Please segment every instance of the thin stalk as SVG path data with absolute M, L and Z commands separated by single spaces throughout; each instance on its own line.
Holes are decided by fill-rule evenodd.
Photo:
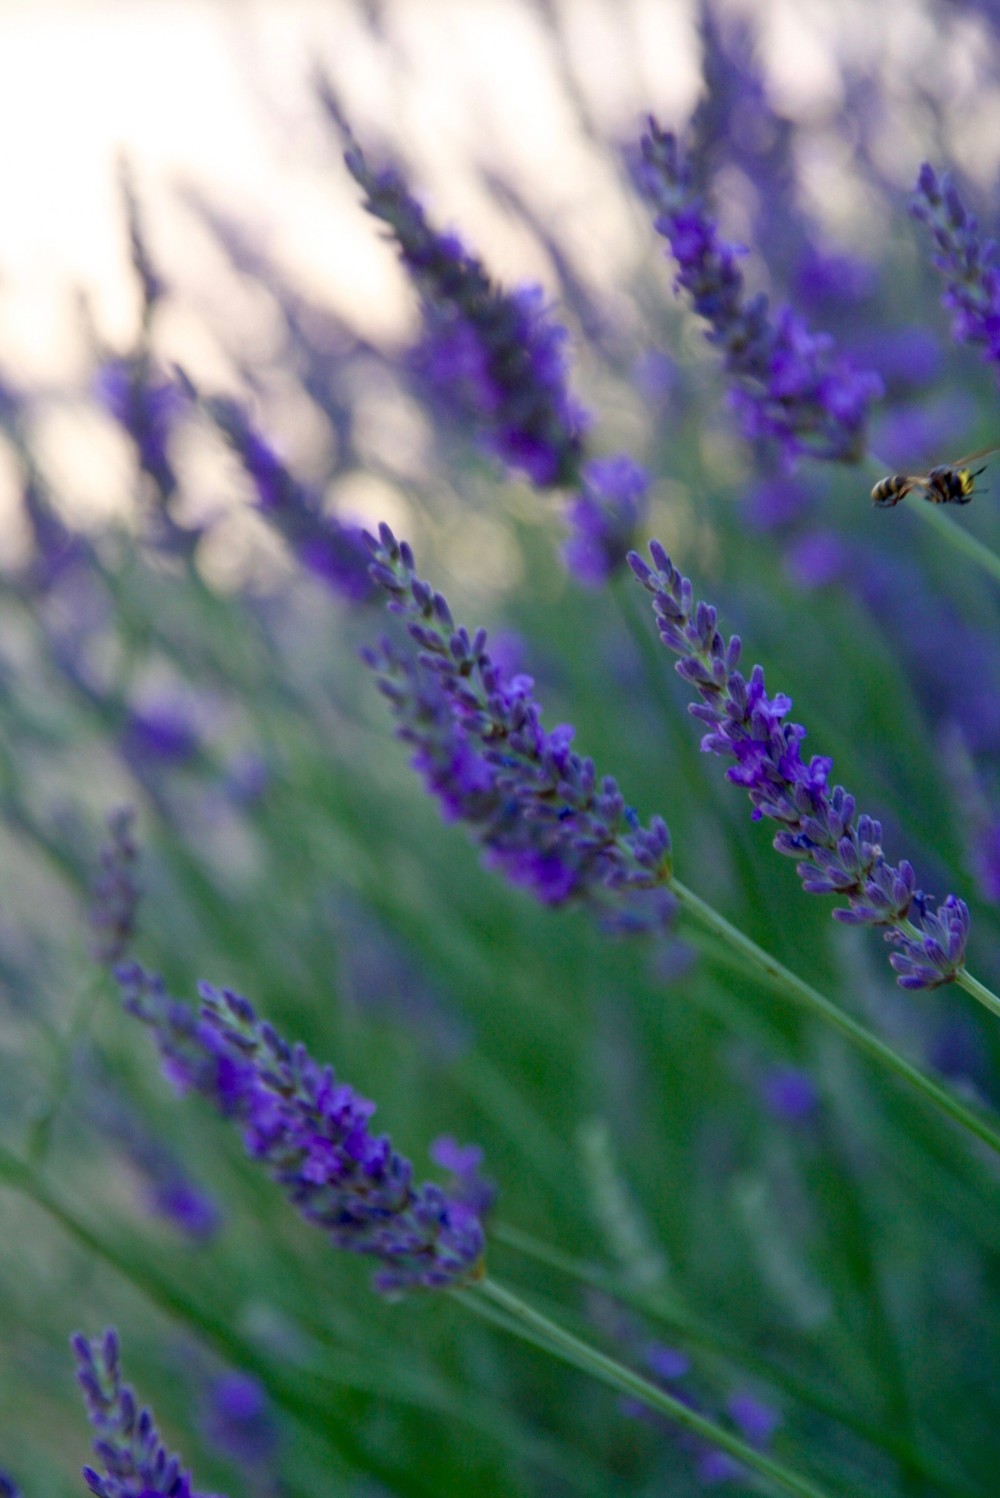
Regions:
M 727 1454 L 771 1482 L 775 1490 L 802 1498 L 828 1498 L 827 1494 L 804 1477 L 752 1447 L 732 1433 L 692 1410 L 688 1406 L 620 1363 L 579 1339 L 531 1307 L 513 1292 L 491 1278 L 485 1278 L 475 1286 L 452 1292 L 465 1304 L 476 1310 L 478 1297 L 504 1310 L 520 1330 L 527 1329 L 527 1339 L 538 1345 L 539 1337 L 549 1351 L 566 1363 L 633 1398 Z
M 27 1154 L 33 1166 L 41 1166 L 47 1153 L 56 1116 L 68 1093 L 74 1056 L 80 1042 L 89 1030 L 101 996 L 105 980 L 104 971 L 97 969 L 78 997 L 68 1024 L 57 1042 L 51 1065 L 51 1074 L 46 1096 L 32 1122 L 28 1133 Z
M 909 1442 L 883 1423 L 875 1425 L 862 1418 L 837 1399 L 804 1378 L 799 1370 L 790 1371 L 784 1366 L 737 1343 L 727 1334 L 704 1322 L 669 1291 L 659 1287 L 643 1288 L 624 1282 L 619 1274 L 563 1251 L 501 1220 L 490 1224 L 490 1239 L 602 1293 L 656 1320 L 683 1338 L 687 1346 L 729 1366 L 731 1370 L 761 1378 L 799 1403 L 840 1424 L 871 1445 L 935 1483 L 937 1490 L 965 1497 L 969 1488 L 956 1484 L 951 1473 L 935 1466 Z
M 955 523 L 952 517 L 944 513 L 936 506 L 927 502 L 915 504 L 912 509 L 924 523 L 930 526 L 937 536 L 979 567 L 996 582 L 1000 582 L 1000 557 L 981 541 Z
M 741 954 L 754 969 L 764 976 L 771 988 L 786 995 L 836 1028 L 852 1045 L 899 1076 L 938 1108 L 1000 1155 L 1000 1135 L 992 1125 L 938 1084 L 817 990 L 789 970 L 678 880 L 672 877 L 670 887 L 683 909 L 704 927 Z M 967 983 L 977 982 L 966 974 Z
M 985 1007 L 994 1015 L 1000 1017 L 1000 997 L 976 979 L 964 966 L 957 971 L 955 978 L 955 982 Z

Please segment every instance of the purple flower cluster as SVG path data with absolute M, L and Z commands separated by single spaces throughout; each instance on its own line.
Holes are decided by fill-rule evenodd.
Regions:
M 90 922 L 93 932 L 93 955 L 97 962 L 110 968 L 121 962 L 130 947 L 135 932 L 136 914 L 141 892 L 135 877 L 135 867 L 138 857 L 138 847 L 134 837 L 134 809 L 126 806 L 112 811 L 107 820 L 109 839 L 102 847 L 99 854 L 100 870 L 93 886 Z
M 610 929 L 625 931 L 662 928 L 672 915 L 670 841 L 666 823 L 657 816 L 644 828 L 610 776 L 598 779 L 593 762 L 572 751 L 573 729 L 566 724 L 543 730 L 530 676 L 504 678 L 487 653 L 487 633 L 456 627 L 446 600 L 415 575 L 412 551 L 382 524 L 378 540 L 367 538 L 374 560 L 370 575 L 390 595 L 389 609 L 404 618 L 417 653 L 401 651 L 386 641 L 363 657 L 374 670 L 399 722 L 398 736 L 414 747 L 413 767 L 421 773 L 447 819 L 467 822 L 486 853 L 486 863 L 548 905 L 583 902 L 601 911 Z
M 732 398 L 748 437 L 776 439 L 787 461 L 803 453 L 834 461 L 856 462 L 864 451 L 869 407 L 884 391 L 879 375 L 857 370 L 835 352 L 832 336 L 812 333 L 790 306 L 780 308 L 772 322 L 766 295 L 747 296 L 738 260 L 744 250 L 723 240 L 693 188 L 691 170 L 671 132 L 663 132 L 653 119 L 641 142 L 641 157 L 634 169 L 638 187 L 656 211 L 655 229 L 668 240 L 678 267 L 677 286 L 689 295 L 695 311 L 709 322 L 708 340 L 723 349 L 725 369 L 735 382 Z
M 223 397 L 207 397 L 201 402 L 241 464 L 254 486 L 260 511 L 281 532 L 303 565 L 348 602 L 361 602 L 372 594 L 367 574 L 367 554 L 358 528 L 343 523 L 325 512 L 315 494 L 292 475 L 271 446 L 253 427 L 245 410 L 236 402 Z
M 950 174 L 945 173 L 939 178 L 930 163 L 923 163 L 910 211 L 930 228 L 937 248 L 932 262 L 944 275 L 948 286 L 941 301 L 953 314 L 952 331 L 955 341 L 981 343 L 985 348 L 985 356 L 989 361 L 1000 362 L 1000 268 L 996 265 L 997 241 L 979 238 L 977 218 L 966 210 Z
M 259 1473 L 262 1464 L 272 1461 L 279 1447 L 279 1432 L 265 1390 L 258 1380 L 248 1375 L 233 1372 L 213 1380 L 208 1390 L 202 1428 L 208 1440 L 227 1457 L 248 1469 L 248 1475 Z
M 705 602 L 694 603 L 691 583 L 679 573 L 658 541 L 650 545 L 653 569 L 634 553 L 628 558 L 635 575 L 651 595 L 662 642 L 681 658 L 675 669 L 703 700 L 689 710 L 709 728 L 700 747 L 734 760 L 726 776 L 748 791 L 756 819 L 766 815 L 780 826 L 773 843 L 777 851 L 799 860 L 797 868 L 806 892 L 837 895 L 848 902 L 833 915 L 843 923 L 882 926 L 895 949 L 889 959 L 904 989 L 933 988 L 952 981 L 964 962 L 970 917 L 966 903 L 951 895 L 933 912 L 931 898 L 917 889 L 913 867 L 904 859 L 897 868 L 889 864 L 882 853 L 880 824 L 866 814 L 855 817 L 855 800 L 842 787 L 828 788 L 831 759 L 815 755 L 806 764 L 799 755 L 805 728 L 784 721 L 793 704 L 786 695 L 767 696 L 762 668 L 755 666 L 748 681 L 737 669 L 742 644 L 736 635 L 725 641 L 716 627 L 716 610 Z
M 118 970 L 126 1009 L 154 1030 L 168 1078 L 182 1091 L 196 1090 L 211 1100 L 222 1113 L 241 1122 L 247 1153 L 264 1163 L 302 1216 L 325 1231 L 335 1246 L 374 1257 L 382 1263 L 373 1283 L 384 1292 L 447 1286 L 474 1280 L 482 1274 L 485 1239 L 479 1212 L 470 1203 L 469 1179 L 463 1177 L 453 1197 L 431 1182 L 413 1186 L 411 1163 L 395 1151 L 387 1137 L 371 1135 L 367 1125 L 375 1106 L 336 1079 L 331 1067 L 317 1064 L 301 1044 L 289 1045 L 238 995 L 202 983 L 200 1013 L 169 998 L 160 979 L 133 965 Z
M 185 405 L 184 395 L 177 385 L 156 374 L 148 354 L 142 352 L 134 355 L 109 358 L 99 370 L 94 384 L 98 399 L 131 439 L 142 472 L 148 475 L 161 503 L 166 502 L 178 489 L 178 481 L 169 457 L 168 448 L 169 440 Z
M 202 1498 L 192 1488 L 190 1475 L 182 1471 L 178 1459 L 167 1451 L 160 1440 L 151 1411 L 137 1408 L 131 1387 L 122 1384 L 119 1363 L 119 1340 L 115 1329 L 108 1328 L 101 1339 L 91 1343 L 80 1333 L 70 1340 L 77 1362 L 77 1378 L 83 1392 L 89 1420 L 96 1432 L 92 1448 L 102 1470 L 87 1466 L 81 1472 L 96 1498 Z
M 671 1345 L 644 1338 L 636 1324 L 620 1317 L 614 1329 L 620 1339 L 628 1341 L 655 1381 L 687 1408 L 699 1413 L 705 1409 L 705 1401 L 690 1387 L 691 1363 L 686 1353 Z M 745 1467 L 729 1454 L 661 1416 L 653 1416 L 638 1402 L 626 1401 L 624 1407 L 628 1414 L 667 1428 L 679 1448 L 687 1452 L 693 1460 L 697 1480 L 705 1487 L 746 1481 L 748 1475 Z M 781 1421 L 779 1412 L 743 1389 L 732 1394 L 726 1402 L 726 1412 L 743 1439 L 757 1450 L 767 1450 Z
M 600 587 L 621 566 L 635 541 L 638 526 L 645 513 L 649 479 L 646 471 L 624 454 L 592 459 L 584 465 L 581 476 L 581 491 L 567 506 L 567 518 L 574 534 L 563 545 L 563 557 L 569 571 L 585 586 Z
M 0 1498 L 22 1498 L 22 1491 L 14 1479 L 4 1472 L 0 1470 Z
M 398 169 L 372 170 L 329 94 L 323 100 L 346 140 L 345 164 L 364 192 L 366 210 L 387 225 L 397 243 L 402 261 L 422 299 L 425 332 L 417 359 L 418 371 L 451 411 L 475 428 L 484 446 L 509 468 L 522 472 L 539 487 L 568 487 L 578 482 L 587 414 L 568 392 L 565 359 L 566 330 L 551 317 L 542 288 L 530 284 L 508 292 L 491 281 L 481 261 L 464 247 L 456 235 L 433 229 Z

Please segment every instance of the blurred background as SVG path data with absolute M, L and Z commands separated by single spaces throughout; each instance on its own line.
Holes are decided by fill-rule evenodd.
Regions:
M 358 651 L 387 627 L 378 605 L 346 599 L 274 524 L 224 431 L 185 397 L 178 368 L 206 395 L 238 399 L 321 517 L 394 527 L 464 624 L 488 626 L 504 665 L 533 675 L 549 727 L 563 721 L 642 815 L 668 818 L 680 877 L 773 953 L 974 1104 L 995 1106 L 998 1042 L 963 994 L 901 994 L 875 934 L 836 927 L 699 744 L 668 655 L 651 673 L 619 584 L 588 594 L 560 566 L 560 501 L 500 472 L 419 381 L 419 302 L 347 171 L 315 87 L 325 74 L 371 158 L 399 160 L 435 224 L 457 230 L 505 286 L 538 281 L 570 333 L 571 386 L 595 413 L 594 451 L 628 451 L 653 473 L 648 525 L 794 705 L 810 739 L 938 898 L 953 890 L 974 908 L 970 966 L 996 984 L 1000 853 L 1000 656 L 996 594 L 907 509 L 872 511 L 870 484 L 1000 440 L 995 382 L 974 349 L 953 347 L 924 229 L 907 212 L 921 161 L 952 168 L 991 233 L 1000 160 L 1000 13 L 990 4 L 663 0 L 45 4 L 0 4 L 0 1080 L 2 1144 L 31 1163 L 32 1189 L 0 1188 L 0 1466 L 33 1498 L 80 1493 L 89 1441 L 66 1350 L 70 1332 L 119 1325 L 127 1371 L 203 1490 L 234 1494 L 697 1493 L 710 1484 L 764 1492 L 705 1448 L 434 1296 L 389 1305 L 280 1200 L 223 1123 L 164 1084 L 148 1036 L 123 1016 L 89 924 L 108 811 L 132 805 L 141 853 L 138 955 L 189 1000 L 199 979 L 232 986 L 380 1106 L 378 1120 L 425 1178 L 435 1136 L 479 1141 L 501 1193 L 491 1267 L 583 1334 L 840 1494 L 994 1493 L 998 1451 L 995 1161 L 686 930 L 665 951 L 605 938 L 582 911 L 547 911 L 498 879 L 423 793 Z M 674 271 L 621 162 L 648 112 L 695 143 L 698 176 L 752 287 L 794 307 L 887 385 L 865 464 L 781 466 L 740 434 L 705 330 L 673 294 Z M 960 524 L 1000 549 L 990 473 Z

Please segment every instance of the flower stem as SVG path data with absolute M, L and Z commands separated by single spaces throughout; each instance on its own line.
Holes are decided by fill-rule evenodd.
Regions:
M 921 1071 L 816 989 L 790 971 L 674 877 L 669 888 L 692 918 L 735 950 L 766 978 L 771 988 L 783 993 L 831 1024 L 855 1047 L 895 1073 L 952 1119 L 1000 1154 L 1000 1135 L 992 1125 Z M 961 969 L 955 979 L 972 994 L 1000 1014 L 1000 1004 L 991 993 Z
M 495 1280 L 486 1278 L 473 1287 L 452 1292 L 476 1310 L 476 1297 L 481 1297 L 506 1312 L 514 1324 L 509 1327 L 538 1345 L 538 1340 L 562 1360 L 640 1402 L 729 1455 L 771 1482 L 775 1490 L 805 1498 L 825 1498 L 824 1491 L 805 1478 L 752 1447 L 735 1435 L 709 1420 L 630 1369 L 574 1336 L 527 1304 L 518 1296 Z
M 672 1289 L 661 1286 L 639 1286 L 629 1283 L 621 1274 L 564 1251 L 500 1219 L 490 1223 L 490 1240 L 552 1269 L 662 1323 L 682 1339 L 685 1347 L 694 1349 L 713 1362 L 725 1364 L 731 1372 L 763 1379 L 798 1403 L 839 1424 L 932 1484 L 935 1492 L 966 1498 L 968 1488 L 955 1480 L 954 1473 L 929 1460 L 889 1424 L 872 1421 L 860 1416 L 829 1391 L 803 1376 L 801 1368 L 789 1369 L 775 1354 L 763 1355 L 692 1313 Z
M 985 1007 L 995 1016 L 1000 1017 L 1000 996 L 988 988 L 977 979 L 963 966 L 956 971 L 955 982 Z

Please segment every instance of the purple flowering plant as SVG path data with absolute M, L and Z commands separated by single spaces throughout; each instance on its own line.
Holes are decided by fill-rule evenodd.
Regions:
M 16 318 L 4 323 L 0 463 L 10 520 L 0 553 L 0 1492 L 191 1498 L 203 1493 L 542 1493 L 991 1494 L 998 1462 L 996 1246 L 1000 621 L 1000 533 L 987 454 L 960 511 L 920 484 L 882 510 L 868 496 L 882 476 L 925 474 L 1000 437 L 976 349 L 997 362 L 994 146 L 970 127 L 963 77 L 988 115 L 1000 80 L 1000 39 L 989 11 L 922 0 L 902 73 L 893 35 L 860 49 L 850 21 L 700 0 L 690 18 L 690 91 L 654 72 L 688 45 L 654 36 L 643 74 L 618 72 L 625 21 L 610 4 L 597 89 L 575 7 L 533 6 L 488 34 L 489 68 L 472 72 L 461 25 L 432 36 L 448 77 L 426 75 L 417 20 L 361 2 L 340 7 L 335 50 L 318 47 L 260 216 L 195 170 L 167 196 L 137 142 L 118 178 L 128 324 L 88 293 L 75 359 L 40 377 L 44 340 L 21 358 Z M 94 1449 L 90 1455 L 64 1346 L 72 1327 L 116 1325 L 147 1409 L 122 1379 L 118 1333 L 72 1342 Z M 19 292 L 17 251 L 0 238 L 4 310 Z M 531 113 L 532 79 L 544 77 L 560 109 Z M 444 166 L 454 105 L 465 142 Z

